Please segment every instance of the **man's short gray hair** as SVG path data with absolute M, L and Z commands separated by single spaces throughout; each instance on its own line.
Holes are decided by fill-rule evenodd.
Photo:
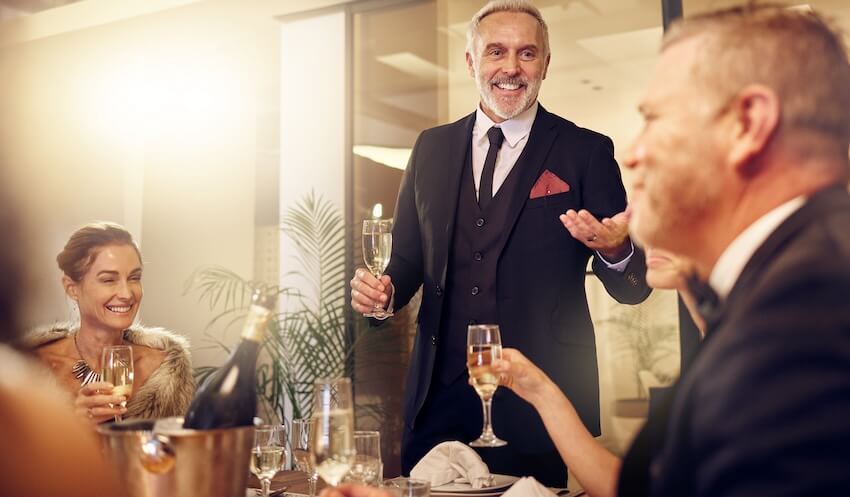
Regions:
M 549 56 L 549 42 L 548 27 L 542 16 L 541 12 L 529 0 L 491 0 L 474 15 L 470 22 L 467 32 L 467 39 L 466 52 L 476 57 L 474 45 L 477 38 L 480 24 L 483 19 L 492 14 L 500 12 L 515 12 L 528 14 L 537 20 L 542 30 L 543 40 L 543 45 L 542 50 L 544 57 Z
M 845 151 L 850 139 L 850 61 L 840 32 L 825 19 L 813 11 L 787 9 L 784 5 L 765 4 L 736 7 L 678 20 L 668 30 L 662 43 L 662 51 L 685 40 L 699 38 L 701 42 L 692 70 L 696 81 L 704 91 L 700 98 L 714 98 L 720 103 L 730 98 L 748 84 L 761 84 L 770 87 L 779 96 L 781 107 L 781 126 L 786 129 L 804 129 L 836 137 Z

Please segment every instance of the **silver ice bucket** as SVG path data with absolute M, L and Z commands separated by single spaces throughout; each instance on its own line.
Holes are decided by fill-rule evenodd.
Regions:
M 182 428 L 182 418 L 166 418 L 161 420 L 129 421 L 100 425 L 97 430 L 103 441 L 108 457 L 116 467 L 120 478 L 127 487 L 129 497 L 244 497 L 249 471 L 249 462 L 255 427 L 244 427 L 216 430 L 190 430 Z

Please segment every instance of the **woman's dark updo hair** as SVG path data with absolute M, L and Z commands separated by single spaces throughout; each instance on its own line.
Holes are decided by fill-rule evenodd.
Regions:
M 128 245 L 133 246 L 141 262 L 141 253 L 131 234 L 124 228 L 116 223 L 106 222 L 95 222 L 81 227 L 72 234 L 62 251 L 57 256 L 58 265 L 65 275 L 77 283 L 81 280 L 92 264 L 100 248 L 112 245 Z

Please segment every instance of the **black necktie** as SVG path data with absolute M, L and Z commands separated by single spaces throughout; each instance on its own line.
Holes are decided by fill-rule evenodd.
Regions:
M 489 129 L 487 133 L 490 145 L 485 160 L 479 187 L 479 191 L 478 200 L 480 208 L 484 210 L 493 196 L 493 182 L 496 160 L 500 148 L 504 139 L 501 128 L 493 126 Z
M 706 332 L 710 331 L 719 320 L 720 314 L 722 311 L 722 306 L 719 297 L 709 284 L 699 279 L 695 274 L 691 274 L 686 280 L 687 286 L 697 305 L 697 310 L 706 322 Z

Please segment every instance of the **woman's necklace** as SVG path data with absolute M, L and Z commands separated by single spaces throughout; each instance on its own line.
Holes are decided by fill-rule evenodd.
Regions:
M 84 386 L 90 383 L 101 381 L 101 374 L 93 371 L 83 357 L 77 343 L 77 333 L 74 334 L 74 345 L 81 359 L 76 362 L 72 368 L 72 375 L 81 381 L 81 386 Z

